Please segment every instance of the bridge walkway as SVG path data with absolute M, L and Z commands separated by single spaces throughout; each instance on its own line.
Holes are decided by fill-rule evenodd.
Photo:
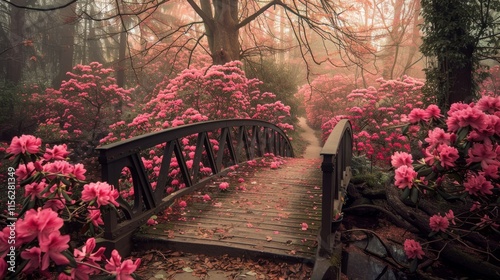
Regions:
M 153 226 L 144 226 L 134 237 L 135 250 L 160 249 L 169 249 L 187 252 L 219 255 L 224 254 L 241 256 L 282 258 L 296 261 L 313 262 L 317 247 L 318 230 L 321 224 L 321 159 L 285 158 L 284 163 L 276 169 L 272 169 L 267 165 L 256 169 L 246 164 L 241 165 L 224 177 L 215 178 L 195 193 L 182 197 L 168 210 L 166 215 L 158 215 L 158 224 Z M 219 184 L 223 182 L 229 182 L 229 188 L 225 191 L 219 190 Z M 178 206 L 180 200 L 186 201 L 187 205 L 184 209 Z M 206 202 L 203 198 L 206 193 L 212 199 Z

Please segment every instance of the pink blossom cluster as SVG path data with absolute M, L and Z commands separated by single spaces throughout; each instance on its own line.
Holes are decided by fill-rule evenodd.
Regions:
M 144 105 L 138 115 L 128 124 L 120 121 L 111 125 L 112 131 L 100 143 L 107 143 L 122 139 L 116 135 L 123 133 L 128 137 L 139 135 L 149 132 L 171 127 L 203 121 L 210 120 L 233 118 L 256 118 L 266 120 L 276 124 L 286 130 L 291 130 L 290 107 L 277 100 L 274 94 L 260 92 L 259 86 L 262 82 L 256 79 L 248 79 L 242 69 L 242 63 L 238 61 L 233 61 L 223 65 L 218 65 L 202 68 L 193 68 L 184 70 L 175 78 L 166 80 L 158 84 L 153 93 L 153 98 Z
M 376 80 L 379 84 L 378 88 L 371 86 L 364 89 L 357 89 L 352 85 L 355 80 L 349 77 L 336 76 L 332 77 L 320 76 L 309 86 L 305 86 L 299 90 L 298 95 L 307 100 L 306 109 L 309 124 L 317 128 L 322 127 L 324 142 L 340 119 L 349 119 L 353 127 L 354 146 L 352 151 L 359 156 L 366 156 L 372 163 L 384 166 L 390 163 L 390 155 L 399 150 L 410 150 L 410 144 L 407 138 L 402 135 L 401 125 L 414 107 L 423 106 L 423 96 L 421 90 L 424 82 L 406 76 L 397 80 Z M 428 110 L 430 114 L 426 114 L 426 119 L 438 116 L 438 112 L 431 106 Z M 312 94 L 312 88 L 320 89 L 322 94 Z
M 456 239 L 462 231 L 456 231 L 454 227 L 460 227 L 463 231 L 466 226 L 472 231 L 487 228 L 498 228 L 499 215 L 496 206 L 500 189 L 500 96 L 492 94 L 487 94 L 470 104 L 460 103 L 452 104 L 445 118 L 436 107 L 430 106 L 425 110 L 414 108 L 408 116 L 409 128 L 417 124 L 427 129 L 421 134 L 408 130 L 409 135 L 424 138 L 420 145 L 422 157 L 415 159 L 409 154 L 405 152 L 397 152 L 392 155 L 392 165 L 395 169 L 394 184 L 399 188 L 417 188 L 420 198 L 426 198 L 426 194 L 439 194 L 445 199 L 455 199 L 460 198 L 471 203 L 470 212 L 461 214 L 456 217 L 452 209 L 443 215 L 439 214 L 432 215 L 429 219 L 429 227 L 432 232 L 448 235 L 453 235 Z M 405 252 L 409 258 L 418 258 L 423 255 L 420 246 L 417 242 L 406 240 L 405 245 Z
M 412 239 L 406 239 L 404 243 L 404 250 L 407 257 L 407 258 L 412 259 L 417 259 L 415 258 L 421 259 L 425 255 L 424 251 L 423 251 L 420 243 Z
M 496 141 L 500 135 L 500 96 L 484 96 L 475 103 L 468 104 L 460 103 L 452 104 L 445 121 L 446 127 L 436 127 L 429 129 L 422 148 L 425 164 L 433 168 L 433 172 L 444 171 L 460 173 L 463 181 L 462 185 L 468 194 L 474 196 L 481 196 L 493 194 L 492 190 L 498 186 L 500 162 L 500 147 Z M 468 168 L 464 169 L 457 166 L 457 162 L 465 163 Z M 425 123 L 430 122 L 430 118 L 426 117 L 417 121 Z M 440 120 L 438 111 L 433 109 L 438 120 Z M 465 142 L 468 148 L 461 152 Z M 398 157 L 395 153 L 393 157 Z M 442 176 L 447 176 L 444 172 Z M 443 177 L 438 182 L 442 182 Z
M 83 140 L 97 142 L 98 135 L 106 131 L 108 126 L 114 122 L 119 121 L 122 111 L 131 99 L 129 94 L 133 91 L 121 88 L 116 85 L 116 81 L 112 76 L 113 70 L 109 68 L 104 68 L 101 63 L 93 62 L 88 65 L 76 65 L 71 72 L 67 73 L 68 79 L 62 82 L 59 89 L 48 88 L 44 93 L 29 94 L 29 103 L 32 108 L 31 115 L 39 123 L 37 134 L 42 136 L 47 140 L 62 140 L 60 139 Z
M 450 225 L 451 224 L 456 225 L 455 217 L 454 213 L 451 209 L 444 215 L 446 216 L 441 216 L 439 213 L 430 217 L 429 221 L 429 225 L 432 231 L 439 232 L 439 231 L 443 232 L 447 232 L 446 231 Z
M 0 279 L 5 276 L 16 277 L 18 273 L 28 275 L 35 271 L 48 278 L 54 278 L 54 264 L 62 272 L 57 275 L 58 279 L 88 279 L 92 275 L 101 274 L 104 270 L 120 279 L 132 279 L 131 275 L 140 263 L 139 259 L 134 262 L 128 260 L 122 261 L 117 251 L 113 252 L 112 257 L 107 261 L 103 254 L 106 248 L 102 247 L 95 251 L 96 244 L 94 238 L 89 238 L 81 248 L 74 246 L 75 241 L 70 242 L 70 234 L 86 232 L 92 234 L 98 231 L 100 226 L 104 224 L 101 215 L 101 209 L 110 205 L 119 206 L 116 200 L 119 195 L 116 189 L 104 182 L 88 183 L 84 182 L 86 170 L 82 163 L 72 164 L 66 161 L 69 154 L 66 145 L 47 146 L 44 151 L 41 144 L 41 139 L 30 135 L 23 135 L 13 139 L 9 147 L 5 150 L 17 167 L 15 173 L 19 183 L 19 188 L 26 198 L 21 206 L 23 210 L 18 213 L 18 218 L 12 227 L 4 227 L 0 232 Z M 22 271 L 7 276 L 6 256 L 11 246 L 15 247 L 20 253 L 18 262 L 27 262 Z M 13 246 L 8 242 L 13 227 L 16 235 L 16 242 Z M 107 262 L 103 269 L 99 262 Z M 62 233 L 63 226 L 66 234 Z M 80 226 L 74 225 L 81 222 Z

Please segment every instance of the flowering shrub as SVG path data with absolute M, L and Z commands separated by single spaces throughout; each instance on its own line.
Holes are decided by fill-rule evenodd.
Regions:
M 16 220 L 0 231 L 0 276 L 9 276 L 14 278 L 19 274 L 31 275 L 35 271 L 45 278 L 51 278 L 58 274 L 59 279 L 89 279 L 89 275 L 96 275 L 104 272 L 112 275 L 116 275 L 117 279 L 132 279 L 131 275 L 140 264 L 140 259 L 122 261 L 117 251 L 113 251 L 110 260 L 104 257 L 104 246 L 95 251 L 96 243 L 94 237 L 103 223 L 101 213 L 102 208 L 119 206 L 116 200 L 118 193 L 116 189 L 104 182 L 88 183 L 84 181 L 86 170 L 82 164 L 71 164 L 65 160 L 69 153 L 65 145 L 48 146 L 43 152 L 41 139 L 31 135 L 15 136 L 7 150 L 7 158 L 12 159 L 17 181 L 16 192 L 24 192 L 21 210 L 16 213 Z M 6 260 L 11 261 L 14 257 L 18 270 L 14 272 L 7 269 Z M 106 262 L 104 269 L 100 266 L 99 262 Z M 12 230 L 16 233 L 12 244 Z M 15 256 L 11 256 L 13 249 L 15 247 Z M 16 212 L 12 211 L 9 216 Z
M 112 76 L 113 70 L 103 67 L 101 63 L 93 62 L 88 65 L 78 65 L 73 68 L 73 72 L 68 72 L 69 80 L 63 81 L 59 89 L 48 88 L 44 93 L 31 93 L 30 100 L 32 104 L 44 104 L 42 108 L 36 105 L 37 111 L 33 112 L 33 116 L 39 123 L 37 134 L 50 141 L 66 139 L 88 141 L 95 144 L 105 133 L 110 124 L 119 120 L 122 112 L 122 107 L 129 104 L 131 90 L 126 90 L 117 86 L 116 81 Z
M 142 112 L 129 123 L 122 121 L 116 122 L 110 126 L 111 132 L 100 143 L 108 143 L 154 131 L 158 131 L 163 129 L 202 121 L 232 118 L 241 118 L 245 119 L 252 118 L 265 120 L 275 124 L 286 131 L 294 129 L 292 125 L 285 120 L 290 116 L 290 107 L 283 104 L 277 100 L 274 94 L 266 92 L 262 94 L 257 87 L 261 82 L 255 79 L 247 79 L 241 67 L 241 62 L 234 61 L 223 65 L 214 65 L 209 68 L 191 69 L 186 69 L 173 79 L 168 79 L 157 85 L 154 97 L 142 108 Z
M 409 151 L 412 144 L 403 136 L 402 125 L 410 117 L 409 113 L 414 108 L 420 108 L 424 106 L 423 97 L 421 90 L 424 84 L 422 81 L 406 76 L 396 80 L 377 79 L 380 87 L 376 88 L 372 86 L 365 89 L 356 89 L 348 85 L 348 79 L 337 76 L 330 79 L 323 77 L 318 78 L 313 84 L 314 91 L 309 87 L 302 88 L 298 93 L 305 95 L 305 100 L 312 99 L 306 103 L 308 122 L 319 129 L 319 123 L 323 132 L 323 141 L 325 141 L 337 123 L 342 119 L 350 119 L 353 129 L 353 136 L 354 144 L 353 151 L 356 156 L 366 156 L 372 163 L 381 166 L 388 166 L 390 162 L 390 155 L 396 151 L 403 149 Z M 429 108 L 421 111 L 433 110 Z M 410 131 L 415 129 L 411 126 Z
M 277 100 L 274 94 L 267 92 L 261 93 L 258 87 L 261 83 L 258 79 L 248 79 L 241 67 L 241 62 L 234 61 L 223 65 L 218 65 L 197 69 L 186 69 L 173 79 L 168 79 L 158 84 L 154 91 L 155 96 L 141 108 L 142 113 L 136 116 L 131 122 L 119 121 L 109 126 L 111 132 L 99 142 L 103 144 L 109 143 L 150 132 L 203 121 L 233 118 L 247 119 L 251 118 L 269 121 L 286 131 L 294 130 L 290 120 L 290 107 Z M 142 160 L 152 182 L 158 177 L 163 156 L 164 146 L 160 145 L 142 153 Z M 172 180 L 171 185 L 167 190 L 167 195 L 185 187 L 179 163 L 176 157 L 171 157 L 169 176 Z M 179 140 L 188 170 L 193 170 L 193 165 L 196 148 L 197 137 L 193 135 Z M 133 201 L 133 192 L 129 170 L 124 170 L 121 182 L 124 184 L 120 189 L 124 198 Z M 218 132 L 213 131 L 208 136 L 214 152 L 218 152 Z M 201 177 L 211 175 L 212 170 L 206 166 L 207 162 L 201 161 L 199 168 Z
M 409 115 L 408 126 L 420 125 L 424 134 L 419 137 L 424 139 L 420 147 L 422 154 L 420 158 L 413 159 L 411 155 L 405 152 L 397 152 L 393 154 L 391 163 L 395 171 L 395 185 L 402 190 L 402 200 L 408 199 L 415 204 L 420 204 L 423 199 L 431 199 L 436 203 L 444 206 L 438 209 L 446 214 L 436 213 L 429 218 L 427 229 L 431 242 L 445 241 L 445 247 L 454 244 L 464 245 L 475 253 L 482 261 L 494 260 L 498 261 L 498 241 L 500 237 L 500 215 L 499 210 L 500 178 L 499 174 L 500 162 L 500 96 L 485 95 L 475 103 L 468 104 L 456 103 L 452 105 L 445 119 L 435 106 L 429 110 L 413 109 Z M 406 240 L 405 247 L 407 257 L 415 261 L 424 255 L 419 243 L 413 240 Z M 484 241 L 472 244 L 471 235 Z M 442 202 L 458 202 L 468 207 L 464 209 L 460 205 Z M 415 137 L 420 135 L 409 133 Z

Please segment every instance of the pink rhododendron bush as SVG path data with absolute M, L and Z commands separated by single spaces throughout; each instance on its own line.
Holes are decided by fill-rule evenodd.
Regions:
M 413 108 L 422 108 L 424 104 L 424 97 L 421 90 L 424 85 L 423 81 L 406 76 L 396 80 L 377 79 L 378 89 L 372 86 L 365 89 L 356 89 L 351 85 L 352 81 L 347 78 L 336 76 L 330 78 L 322 76 L 313 81 L 311 86 L 307 85 L 300 89 L 298 94 L 303 95 L 306 102 L 306 109 L 308 122 L 323 131 L 323 140 L 324 142 L 340 119 L 350 119 L 353 129 L 354 144 L 353 151 L 356 156 L 366 156 L 374 164 L 381 166 L 389 166 L 391 154 L 401 149 L 410 151 L 410 143 L 407 138 L 403 136 L 402 125 L 409 118 L 409 114 Z
M 29 101 L 34 110 L 31 114 L 38 124 L 36 134 L 47 141 L 54 142 L 63 140 L 84 141 L 95 147 L 99 139 L 106 134 L 109 125 L 121 119 L 123 108 L 132 107 L 129 103 L 131 90 L 126 90 L 117 86 L 116 81 L 112 76 L 114 71 L 109 68 L 104 68 L 102 64 L 93 62 L 88 65 L 78 65 L 74 67 L 72 72 L 67 72 L 68 80 L 63 81 L 59 89 L 48 88 L 45 92 L 35 92 L 30 94 Z
M 485 95 L 476 102 L 470 104 L 454 103 L 444 117 L 436 107 L 432 110 L 414 109 L 409 113 L 408 126 L 420 126 L 420 133 L 413 133 L 406 129 L 408 137 L 421 140 L 420 156 L 414 156 L 405 151 L 395 152 L 390 159 L 394 171 L 394 187 L 388 189 L 388 200 L 401 216 L 415 227 L 421 235 L 420 242 L 409 238 L 404 244 L 404 249 L 408 258 L 412 260 L 413 271 L 417 268 L 417 264 L 429 259 L 444 257 L 470 269 L 474 269 L 489 280 L 499 276 L 500 269 L 500 97 L 492 94 Z
M 256 79 L 247 79 L 241 67 L 241 62 L 235 61 L 222 65 L 214 65 L 207 68 L 183 70 L 176 78 L 168 79 L 157 85 L 153 93 L 154 97 L 141 108 L 141 112 L 131 122 L 121 121 L 115 123 L 110 126 L 111 132 L 101 140 L 102 145 L 151 132 L 204 121 L 233 118 L 266 120 L 276 125 L 286 131 L 293 130 L 292 120 L 290 114 L 290 107 L 277 100 L 274 94 L 267 92 L 262 93 L 258 88 L 261 82 Z M 163 156 L 163 146 L 159 145 L 142 153 L 142 160 L 153 183 L 158 176 Z M 168 176 L 173 179 L 166 193 L 169 194 L 185 187 L 177 158 L 172 157 Z M 187 167 L 192 171 L 195 153 L 197 137 L 194 135 L 180 140 Z M 129 170 L 125 169 L 122 174 L 122 195 L 126 198 L 132 200 L 133 195 L 132 181 Z M 218 142 L 219 132 L 213 131 L 208 136 L 214 152 L 218 151 Z M 201 176 L 211 176 L 211 168 L 206 167 L 202 161 L 199 167 Z
M 275 124 L 286 131 L 293 130 L 290 113 L 290 107 L 277 100 L 275 95 L 268 92 L 262 93 L 258 88 L 259 80 L 246 78 L 241 62 L 233 61 L 223 65 L 214 65 L 210 67 L 195 69 L 186 69 L 173 79 L 167 79 L 157 85 L 153 93 L 153 97 L 140 109 L 141 113 L 130 122 L 120 121 L 110 125 L 111 131 L 100 143 L 108 143 L 147 133 L 181 125 L 210 120 L 236 118 L 265 120 Z
M 115 188 L 103 182 L 86 182 L 86 168 L 81 164 L 71 164 L 66 160 L 69 154 L 66 145 L 57 145 L 43 149 L 41 139 L 31 135 L 22 135 L 13 139 L 6 151 L 6 158 L 11 159 L 8 170 L 10 178 L 16 181 L 9 180 L 8 211 L 2 214 L 3 227 L 0 233 L 0 278 L 7 276 L 14 280 L 22 275 L 29 277 L 39 277 L 43 279 L 89 279 L 89 276 L 104 274 L 114 275 L 118 279 L 132 279 L 131 275 L 140 264 L 140 259 L 124 261 L 115 249 L 108 260 L 104 255 L 105 247 L 97 248 L 95 236 L 99 234 L 102 224 L 101 211 L 110 207 L 114 209 L 119 205 L 116 201 L 119 194 Z

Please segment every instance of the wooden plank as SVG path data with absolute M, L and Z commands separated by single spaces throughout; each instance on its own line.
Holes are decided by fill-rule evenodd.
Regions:
M 143 227 L 139 233 L 135 234 L 136 245 L 142 249 L 153 246 L 157 249 L 160 247 L 193 250 L 198 253 L 203 253 L 233 251 L 241 254 L 251 252 L 286 258 L 287 257 L 309 261 L 313 261 L 317 244 L 317 237 L 321 220 L 321 182 L 320 159 L 308 159 L 290 158 L 277 169 L 262 167 L 256 171 L 246 166 L 241 166 L 228 177 L 213 181 L 202 189 L 199 193 L 186 198 L 188 205 L 181 213 L 169 216 L 167 221 L 162 221 L 156 226 Z M 225 181 L 230 183 L 230 191 L 219 191 L 218 184 Z M 207 192 L 211 197 L 211 201 L 205 203 L 201 198 Z M 307 230 L 302 230 L 302 223 L 307 223 Z M 244 183 L 238 183 L 238 178 L 243 178 Z

